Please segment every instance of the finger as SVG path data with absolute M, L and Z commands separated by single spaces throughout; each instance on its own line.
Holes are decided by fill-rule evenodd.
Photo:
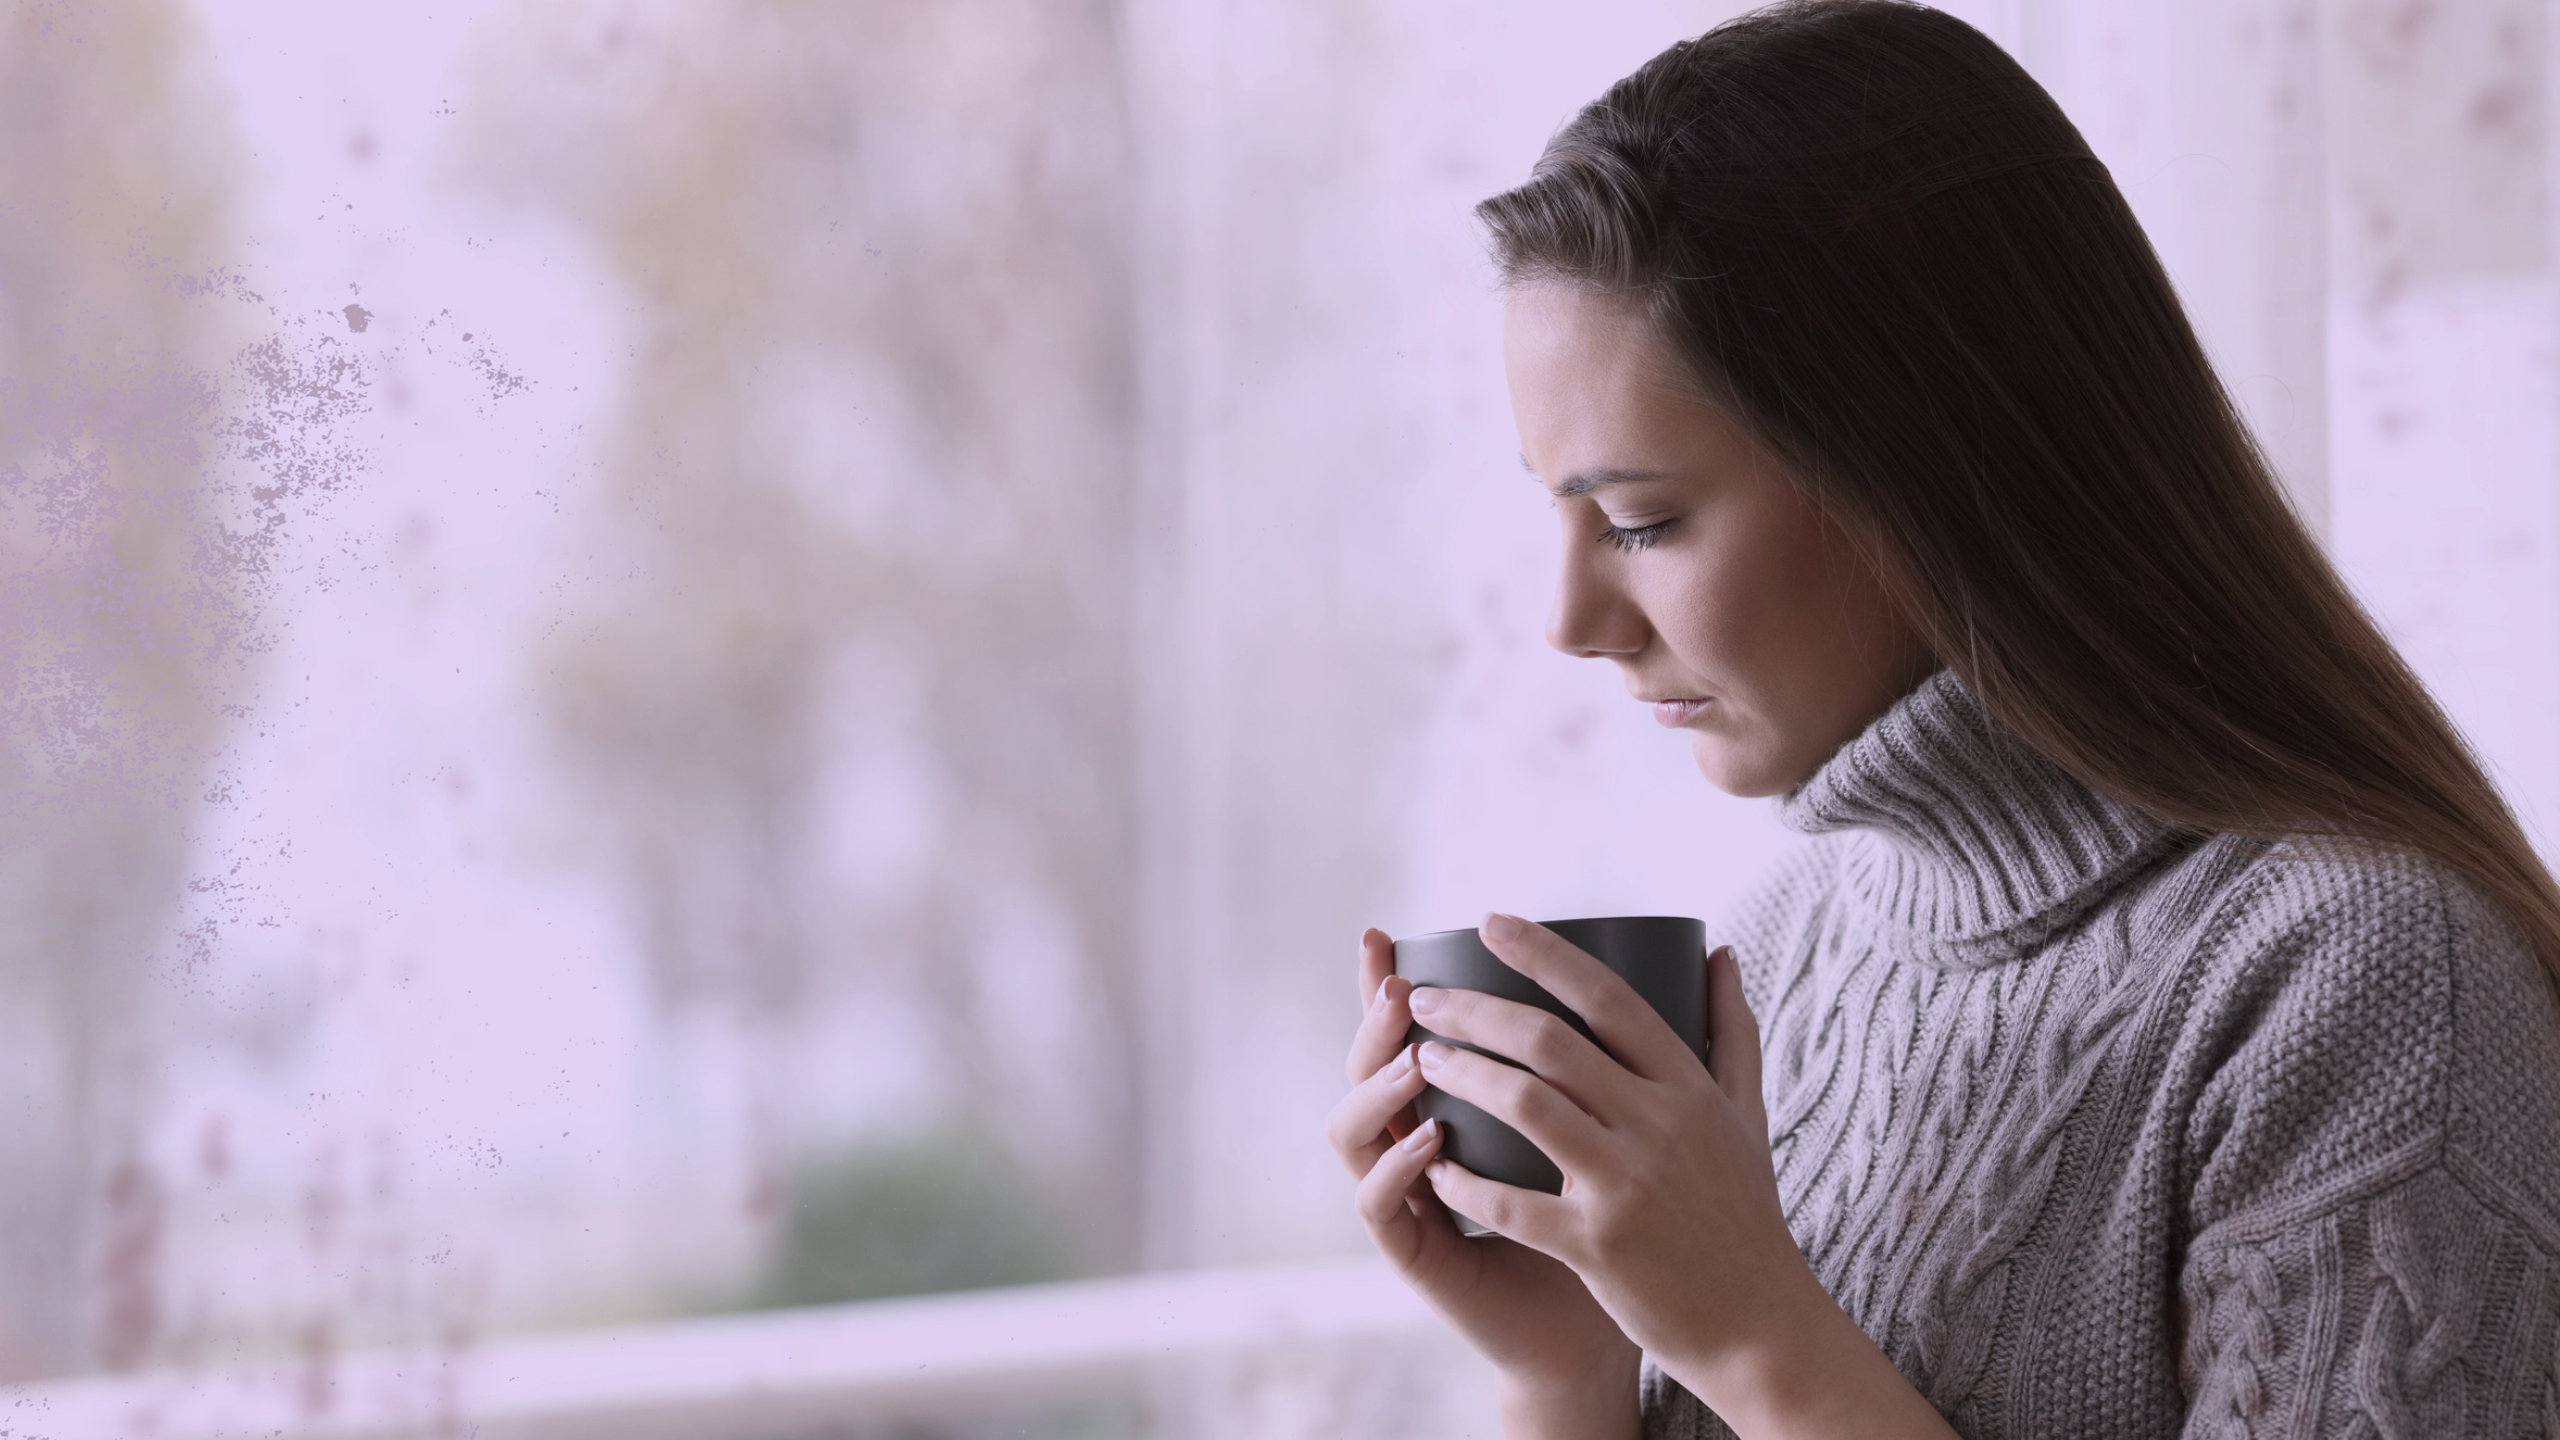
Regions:
M 1442 1127 L 1435 1121 L 1427 1121 L 1395 1145 L 1385 1150 L 1356 1187 L 1353 1207 L 1379 1249 L 1398 1267 L 1409 1267 L 1426 1242 L 1422 1233 L 1423 1217 L 1409 1201 L 1412 1193 L 1424 1177 L 1424 1169 L 1441 1150 Z
M 1730 946 L 1722 946 L 1708 957 L 1706 983 L 1710 1074 L 1730 1100 L 1758 1119 L 1765 1132 L 1765 1103 L 1762 1088 L 1762 1058 L 1759 1033 L 1742 984 L 1738 961 Z
M 1387 973 L 1381 968 L 1346 1062 L 1347 1077 L 1357 1084 L 1389 1062 L 1406 1041 L 1412 1018 L 1405 1002 L 1412 989 L 1410 982 Z M 1370 973 L 1373 962 L 1383 966 L 1392 964 L 1392 946 L 1383 933 L 1373 930 L 1364 933 L 1362 967 L 1364 977 Z
M 1518 1130 L 1568 1174 L 1589 1172 L 1603 1158 L 1608 1136 L 1598 1121 L 1533 1072 L 1439 1042 L 1425 1042 L 1416 1048 L 1422 1073 L 1432 1085 L 1487 1112 Z
M 1392 1122 L 1424 1088 L 1425 1080 L 1415 1063 L 1411 1047 L 1407 1047 L 1371 1077 L 1353 1088 L 1327 1115 L 1327 1140 L 1355 1179 L 1365 1175 L 1374 1165 L 1378 1155 L 1392 1143 Z
M 1393 955 L 1392 940 L 1383 932 L 1373 927 L 1362 932 L 1359 943 L 1358 980 L 1361 1004 L 1365 1007 L 1373 1001 L 1380 984 L 1393 970 Z
M 1606 1121 L 1632 1080 L 1628 1071 L 1564 1020 L 1537 1007 L 1474 991 L 1421 987 L 1409 991 L 1405 1003 L 1416 1024 L 1432 1034 L 1471 1045 L 1524 1066 L 1560 1090 L 1581 1109 Z
M 1539 1242 L 1555 1235 L 1564 1201 L 1557 1197 L 1488 1179 L 1445 1159 L 1434 1159 L 1424 1167 L 1424 1175 L 1434 1196 L 1446 1208 L 1474 1220 L 1508 1239 L 1545 1251 L 1547 1247 Z
M 1673 1030 L 1625 981 L 1592 956 L 1540 925 L 1497 912 L 1486 915 L 1479 936 L 1497 957 L 1543 987 L 1583 1018 L 1608 1054 L 1629 1070 L 1649 1080 L 1667 1080 L 1695 1067 L 1696 1058 Z

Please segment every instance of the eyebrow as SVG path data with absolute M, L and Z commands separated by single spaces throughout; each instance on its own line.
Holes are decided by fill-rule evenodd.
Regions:
M 1660 480 L 1667 477 L 1661 472 L 1637 469 L 1600 468 L 1578 472 L 1553 487 L 1550 493 L 1559 498 L 1584 496 L 1605 485 Z M 1534 476 L 1535 472 L 1523 455 L 1522 466 Z

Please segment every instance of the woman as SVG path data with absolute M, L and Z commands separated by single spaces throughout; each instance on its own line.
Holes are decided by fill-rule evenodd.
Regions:
M 1569 653 L 1608 658 L 1726 791 L 1778 795 L 1788 824 L 1812 835 L 1730 920 L 1710 965 L 1710 1063 L 1702 1068 L 1623 985 L 1538 926 L 1489 915 L 1486 942 L 1588 1017 L 1601 1046 L 1524 1007 L 1391 979 L 1387 937 L 1362 937 L 1363 1019 L 1330 1138 L 1359 1182 L 1356 1209 L 1391 1264 L 1497 1367 L 1507 1435 L 2475 1435 L 2560 1432 L 2560 894 L 2462 741 L 2345 589 L 2279 495 L 2117 190 L 2053 102 L 1986 38 L 1937 12 L 1878 0 L 1812 0 L 1755 13 L 1657 57 L 1566 126 L 1524 186 L 1482 205 L 1506 281 L 1506 362 L 1526 460 L 1555 498 L 1568 543 L 1550 639 Z M 1435 1159 L 1440 1136 L 1408 1107 L 1429 1082 L 1515 1123 L 1567 1172 L 1561 1196 L 1515 1191 Z M 1411 1017 L 1525 1066 L 1402 1039 Z M 1507 1238 L 1462 1240 L 1443 1204 Z

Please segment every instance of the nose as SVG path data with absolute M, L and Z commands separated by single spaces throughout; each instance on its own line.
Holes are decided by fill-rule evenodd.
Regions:
M 1612 562 L 1616 553 L 1574 532 L 1568 524 L 1563 561 L 1545 638 L 1554 649 L 1581 658 L 1626 658 L 1642 651 L 1651 634 L 1643 612 L 1621 587 Z

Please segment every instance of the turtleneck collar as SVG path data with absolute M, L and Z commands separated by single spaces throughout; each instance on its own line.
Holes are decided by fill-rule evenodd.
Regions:
M 1849 831 L 1843 876 L 1851 900 L 1913 938 L 1923 959 L 1971 969 L 2030 956 L 2175 839 L 2160 821 L 2090 791 L 1990 716 L 1953 672 L 1941 670 L 1893 707 L 1780 803 L 1784 824 L 1807 834 Z

